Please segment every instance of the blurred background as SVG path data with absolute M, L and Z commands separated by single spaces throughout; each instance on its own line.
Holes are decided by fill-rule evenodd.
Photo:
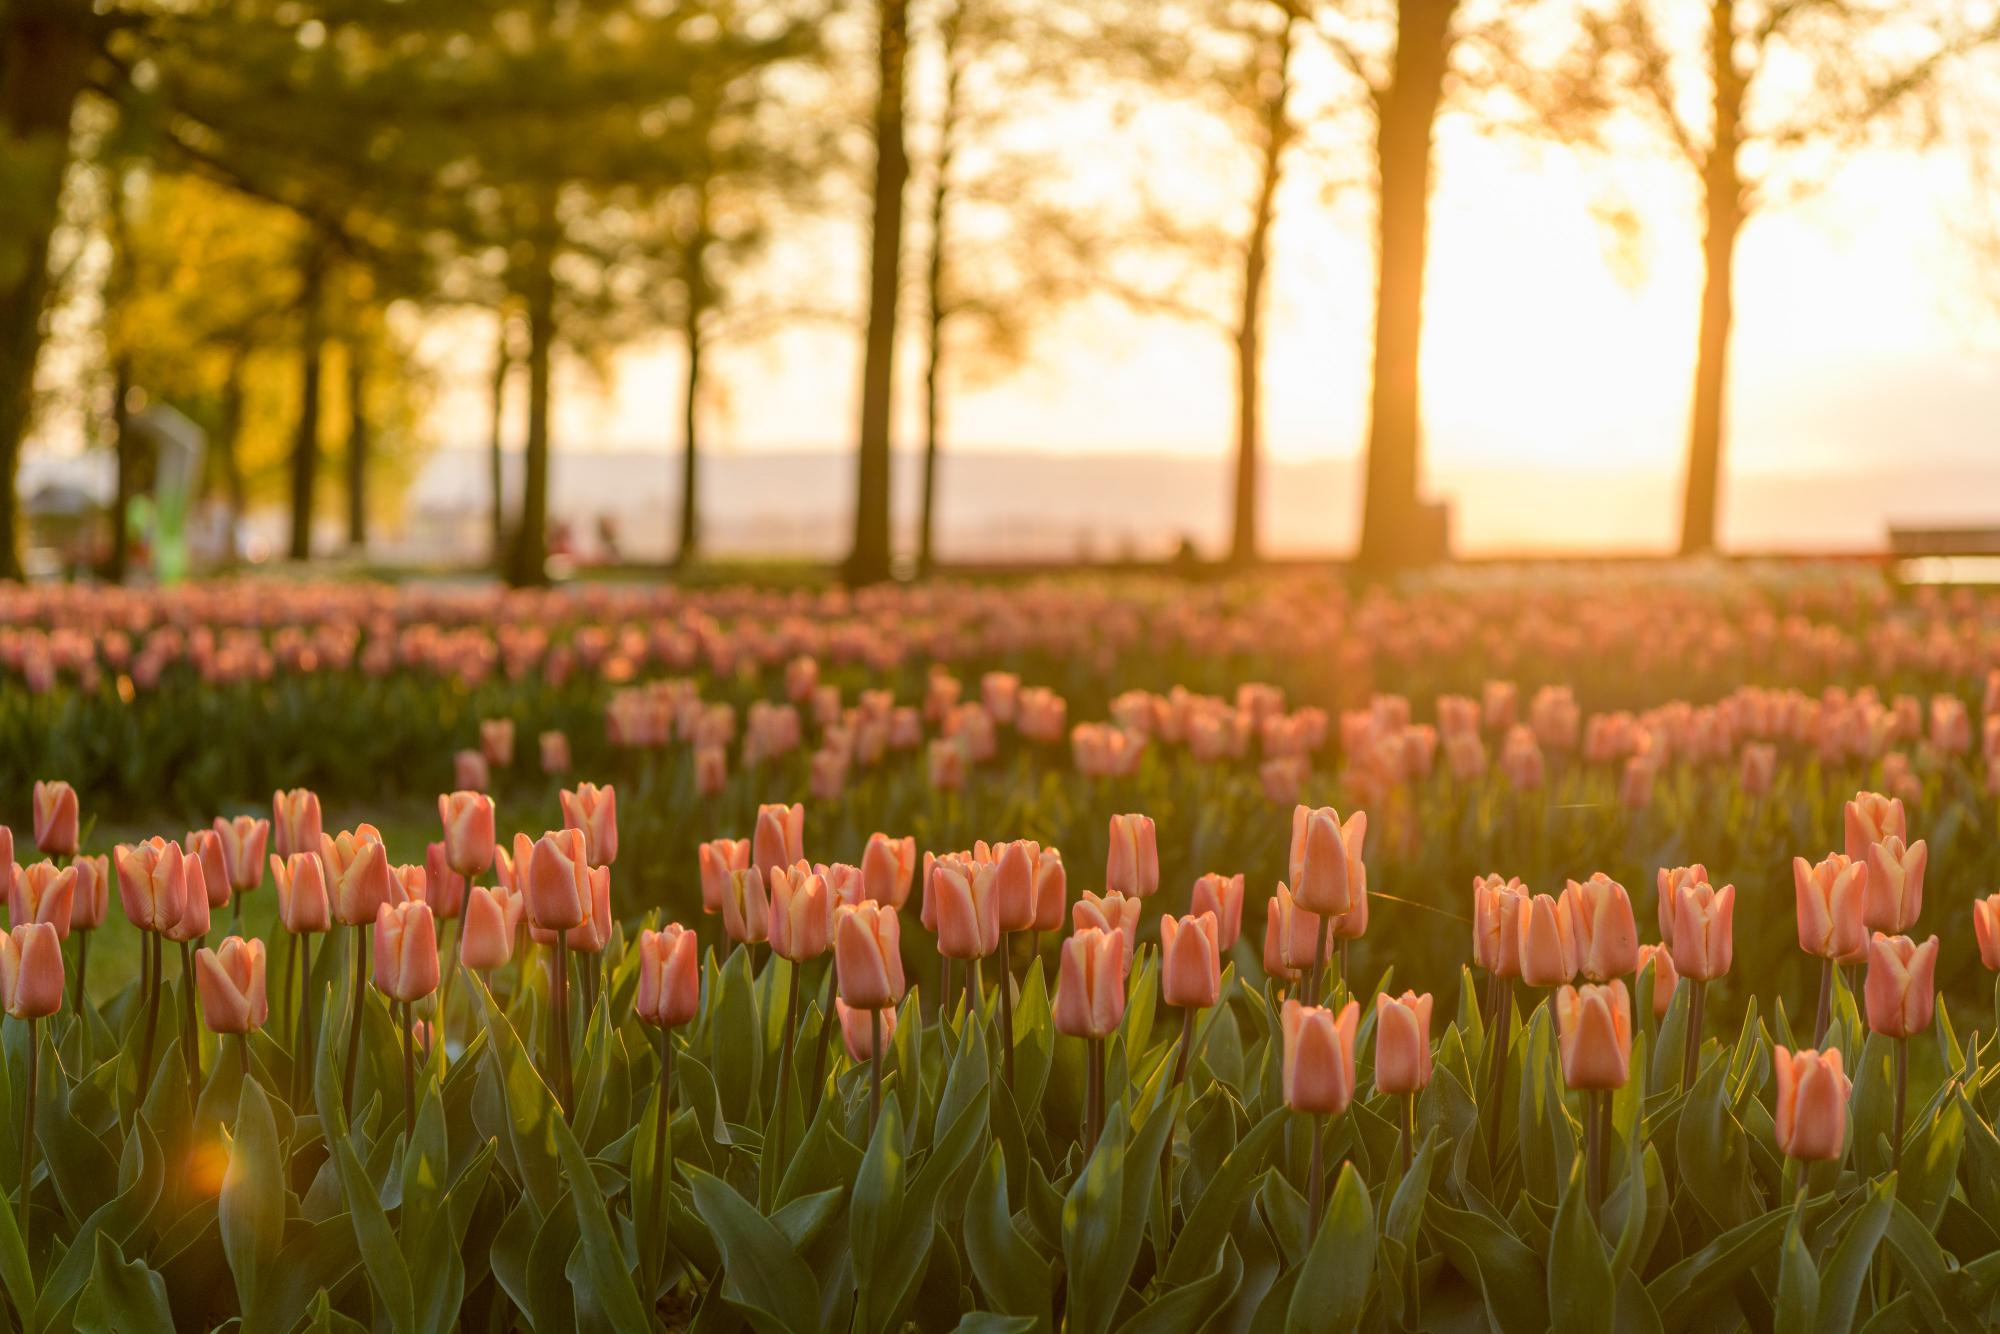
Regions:
M 975 0 L 0 0 L 0 574 L 140 580 L 315 559 L 371 570 L 491 571 L 525 584 L 585 569 L 782 560 L 836 568 L 859 582 L 953 566 L 1348 559 L 1377 572 L 1469 555 L 2000 553 L 2000 5 L 1977 0 Z

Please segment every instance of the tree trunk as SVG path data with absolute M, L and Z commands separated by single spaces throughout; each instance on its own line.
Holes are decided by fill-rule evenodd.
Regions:
M 367 503 L 368 439 L 364 354 L 358 345 L 350 343 L 347 352 L 346 392 L 349 427 L 347 450 L 348 540 L 350 549 L 358 554 L 367 547 Z
M 555 329 L 553 261 L 555 245 L 553 234 L 545 232 L 538 242 L 527 284 L 528 354 L 529 397 L 523 466 L 520 516 L 516 526 L 510 581 L 518 586 L 538 585 L 546 581 L 547 518 L 549 455 L 550 366 Z
M 1706 218 L 1704 245 L 1705 279 L 1701 304 L 1680 551 L 1684 556 L 1715 550 L 1729 342 L 1733 311 L 1733 251 L 1745 214 L 1738 159 L 1745 80 L 1734 62 L 1734 0 L 1713 0 L 1711 42 L 1714 90 L 1714 137 L 1702 172 Z
M 917 575 L 928 578 L 935 566 L 935 511 L 939 455 L 944 354 L 943 331 L 949 313 L 944 294 L 947 215 L 951 169 L 954 157 L 961 69 L 956 50 L 960 10 L 954 5 L 946 14 L 941 25 L 947 74 L 943 101 L 939 115 L 939 138 L 929 207 L 930 245 L 926 279 L 927 317 L 926 365 L 924 391 L 924 457 L 917 562 Z
M 1417 520 L 1417 487 L 1419 472 L 1419 363 L 1432 140 L 1449 54 L 1451 21 L 1457 0 L 1401 0 L 1391 85 L 1378 100 L 1378 280 L 1374 370 L 1359 564 L 1366 569 L 1382 573 L 1417 563 L 1429 556 Z
M 318 465 L 321 376 L 321 364 L 324 339 L 323 285 L 324 253 L 321 237 L 309 236 L 302 258 L 300 302 L 302 311 L 301 356 L 301 398 L 292 454 L 290 559 L 304 562 L 312 556 L 312 526 Z
M 907 0 L 879 0 L 878 87 L 874 132 L 877 150 L 874 179 L 869 312 L 865 342 L 858 457 L 854 541 L 845 572 L 850 583 L 870 583 L 889 577 L 891 564 L 890 485 L 890 439 L 893 397 L 893 367 L 900 275 L 904 190 L 908 169 L 904 138 L 904 91 L 908 9 Z
M 1285 149 L 1290 135 L 1287 115 L 1293 35 L 1292 21 L 1288 16 L 1274 38 L 1275 78 L 1272 97 L 1265 107 L 1264 140 L 1259 190 L 1246 246 L 1242 304 L 1236 341 L 1239 415 L 1230 560 L 1238 565 L 1253 563 L 1258 557 L 1261 381 L 1261 321 L 1268 266 L 1269 238 Z
M 489 480 L 491 504 L 491 562 L 496 573 L 502 569 L 506 560 L 506 525 L 503 488 L 504 413 L 507 381 L 513 365 L 509 333 L 509 318 L 504 309 L 499 316 L 496 357 L 491 386 L 491 427 L 489 461 Z
M 705 184 L 698 184 L 696 231 L 688 244 L 685 260 L 686 309 L 683 332 L 687 355 L 683 399 L 681 479 L 678 543 L 674 564 L 686 568 L 699 559 L 701 542 L 698 486 L 700 385 L 705 347 L 701 320 L 710 302 L 706 266 L 707 236 L 707 193 Z
M 244 366 L 248 353 L 248 349 L 239 347 L 232 355 L 223 396 L 220 450 L 228 512 L 226 564 L 235 565 L 239 555 L 239 532 L 246 506 L 246 486 L 241 457 L 241 442 L 245 413 Z
M 44 332 L 43 319 L 49 294 L 48 251 L 59 211 L 63 178 L 70 159 L 70 121 L 97 43 L 97 20 L 88 4 L 11 5 L 0 11 L 0 159 L 8 163 L 10 235 L 0 239 L 0 489 L 0 578 L 18 579 L 22 572 L 16 491 L 19 457 L 32 411 L 35 373 Z
M 122 584 L 128 576 L 130 559 L 129 517 L 136 484 L 137 461 L 134 456 L 136 442 L 130 428 L 129 398 L 132 386 L 131 358 L 121 350 L 113 359 L 110 412 L 115 456 L 115 486 L 111 520 L 111 545 L 104 576 L 112 584 Z

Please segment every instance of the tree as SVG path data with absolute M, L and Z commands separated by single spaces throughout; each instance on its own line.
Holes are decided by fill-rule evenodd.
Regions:
M 1715 549 L 1725 425 L 1737 242 L 1754 217 L 1818 187 L 1843 153 L 1874 139 L 1926 144 L 1939 123 L 1935 101 L 1945 90 L 1944 75 L 1967 53 L 2000 37 L 2000 19 L 1953 0 L 1712 0 L 1698 49 L 1678 45 L 1662 0 L 1605 0 L 1589 9 L 1565 80 L 1544 85 L 1556 124 L 1598 141 L 1614 125 L 1635 119 L 1663 138 L 1699 185 L 1704 267 L 1680 546 L 1684 555 Z

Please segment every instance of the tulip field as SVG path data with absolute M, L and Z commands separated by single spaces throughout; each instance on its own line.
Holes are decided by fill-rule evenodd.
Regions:
M 552 592 L 243 581 L 157 591 L 0 588 L 0 852 L 11 927 L 0 941 L 0 1329 L 308 1331 L 1223 1331 L 1980 1330 L 2000 1319 L 2000 595 L 1897 587 L 1860 565 L 1457 572 L 1385 592 L 1301 572 L 1202 582 L 1075 578 L 862 590 L 596 585 Z

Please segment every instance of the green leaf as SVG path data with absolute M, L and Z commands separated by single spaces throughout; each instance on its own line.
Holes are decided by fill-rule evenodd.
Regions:
M 1820 1291 L 1819 1275 L 1802 1233 L 1804 1202 L 1802 1197 L 1785 1235 L 1775 1299 L 1775 1334 L 1814 1334 Z
M 1089 1282 L 1069 1282 L 1067 1330 L 1082 1334 L 1104 1334 L 1110 1327 L 1129 1285 L 1132 1268 L 1144 1239 L 1150 1196 L 1157 1185 L 1159 1160 L 1172 1120 L 1174 1104 L 1171 1100 L 1159 1103 L 1135 1135 L 1122 1102 L 1112 1110 L 1095 1149 L 1064 1200 L 1061 1225 L 1065 1265 L 1070 1276 L 1089 1275 Z
M 283 1243 L 286 1217 L 285 1171 L 270 1101 L 255 1077 L 242 1080 L 234 1131 L 218 1202 L 219 1229 L 225 1256 L 236 1283 L 240 1311 L 253 1309 L 261 1277 L 278 1254 Z
M 1233 1239 L 1225 1237 L 1213 1268 L 1209 1273 L 1189 1283 L 1175 1287 L 1156 1297 L 1118 1327 L 1117 1334 L 1196 1334 L 1236 1292 L 1243 1279 L 1243 1263 Z
M 133 1334 L 137 1331 L 167 1330 L 174 1327 L 164 1279 L 142 1261 L 125 1262 L 120 1247 L 102 1232 L 97 1236 L 91 1278 L 78 1301 L 74 1326 L 82 1334 Z
M 963 1225 L 965 1247 L 975 1279 L 986 1298 L 1008 1315 L 1038 1317 L 1049 1310 L 1053 1287 L 1052 1266 L 1017 1229 L 1008 1206 L 1004 1154 L 1001 1144 L 993 1143 L 967 1197 Z
M 1564 1334 L 1584 1334 L 1613 1327 L 1616 1285 L 1601 1233 L 1590 1215 L 1584 1178 L 1585 1166 L 1580 1160 L 1573 1165 L 1559 1205 L 1551 1239 L 1551 1253 L 1548 1268 L 1548 1299 L 1553 1329 Z
M 1647 1290 L 1657 1307 L 1661 1321 L 1669 1329 L 1679 1328 L 1711 1298 L 1726 1290 L 1741 1275 L 1769 1258 L 1781 1243 L 1790 1210 L 1779 1207 L 1727 1231 L 1699 1251 L 1677 1263 L 1647 1284 Z
M 713 1234 L 724 1261 L 724 1295 L 761 1331 L 778 1332 L 819 1328 L 819 1286 L 811 1271 L 778 1229 L 726 1183 L 696 1168 L 683 1166 L 690 1181 L 696 1209 Z
M 601 1312 L 620 1330 L 637 1330 L 649 1327 L 650 1321 L 633 1281 L 633 1273 L 613 1230 L 608 1210 L 588 1159 L 566 1122 L 558 1116 L 552 1123 L 578 1225 L 583 1263 L 590 1279 L 591 1295 Z
M 1358 1328 L 1368 1297 L 1375 1264 L 1377 1235 L 1373 1208 L 1359 1174 L 1351 1162 L 1344 1165 L 1316 1237 L 1299 1272 L 1286 1313 L 1286 1334 L 1310 1334 L 1314 1331 Z
M 1536 1334 L 1549 1326 L 1543 1266 L 1535 1252 L 1501 1224 L 1480 1213 L 1456 1209 L 1433 1196 L 1426 1203 L 1426 1220 L 1454 1268 L 1481 1287 L 1487 1298 L 1487 1317 L 1506 1334 Z
M 1273 1109 L 1237 1143 L 1186 1218 L 1169 1257 L 1163 1276 L 1169 1287 L 1194 1281 L 1204 1260 L 1215 1253 L 1235 1219 L 1242 1202 L 1252 1190 L 1259 1175 L 1269 1163 L 1269 1146 L 1283 1128 L 1287 1112 L 1283 1107 Z
M 379 1312 L 396 1334 L 417 1334 L 415 1299 L 408 1265 L 382 1207 L 376 1189 L 356 1153 L 346 1125 L 336 1120 L 328 1139 L 362 1259 Z M 338 1118 L 338 1103 L 332 1108 Z

